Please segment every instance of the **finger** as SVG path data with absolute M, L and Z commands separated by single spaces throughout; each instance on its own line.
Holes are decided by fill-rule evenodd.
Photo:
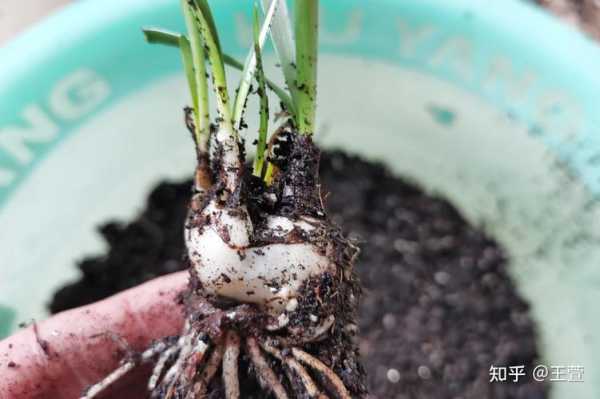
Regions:
M 187 283 L 188 275 L 186 271 L 155 279 L 150 282 L 94 304 L 61 313 L 47 320 L 27 328 L 0 342 L 0 398 L 24 399 L 41 398 L 77 398 L 81 391 L 90 384 L 96 382 L 117 366 L 124 354 L 117 341 L 106 334 L 111 332 L 122 338 L 133 350 L 141 351 L 154 339 L 178 334 L 183 323 L 183 313 L 177 299 Z

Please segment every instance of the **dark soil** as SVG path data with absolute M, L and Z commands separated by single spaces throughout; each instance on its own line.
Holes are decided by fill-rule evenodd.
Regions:
M 327 193 L 326 202 L 330 215 L 348 234 L 361 240 L 362 252 L 357 266 L 365 291 L 360 311 L 360 344 L 372 394 L 377 398 L 461 398 L 465 399 L 502 398 L 542 399 L 548 396 L 547 386 L 533 381 L 530 374 L 539 356 L 533 322 L 529 315 L 528 306 L 519 296 L 507 273 L 507 262 L 501 248 L 481 230 L 469 225 L 448 202 L 424 193 L 421 189 L 394 176 L 383 166 L 337 152 L 324 154 L 321 165 L 321 179 Z M 50 305 L 52 313 L 93 302 L 157 276 L 182 269 L 181 256 L 184 247 L 182 229 L 189 200 L 191 181 L 180 183 L 162 183 L 151 192 L 145 211 L 132 223 L 110 222 L 99 230 L 111 247 L 107 254 L 83 260 L 79 265 L 83 278 L 57 292 Z M 528 375 L 520 378 L 518 383 L 489 383 L 490 365 L 524 365 Z

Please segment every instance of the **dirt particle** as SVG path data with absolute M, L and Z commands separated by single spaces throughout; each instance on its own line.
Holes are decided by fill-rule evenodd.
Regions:
M 386 378 L 388 379 L 388 381 L 394 384 L 398 383 L 400 380 L 401 376 L 398 370 L 393 368 L 390 369 L 389 368 L 386 374 Z
M 434 277 L 435 281 L 440 285 L 447 285 L 450 280 L 450 274 L 446 272 L 442 271 L 434 273 Z
M 417 372 L 418 376 L 422 379 L 424 379 L 426 380 L 431 378 L 431 370 L 426 366 L 422 365 L 418 367 Z
M 390 330 L 396 327 L 396 318 L 393 314 L 389 313 L 385 314 L 382 320 L 383 325 L 386 330 Z

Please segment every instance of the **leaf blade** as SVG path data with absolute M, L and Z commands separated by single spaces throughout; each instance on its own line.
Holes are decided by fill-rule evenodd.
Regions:
M 286 1 L 282 0 L 276 11 L 271 24 L 270 36 L 274 46 L 277 57 L 281 65 L 287 87 L 290 91 L 293 100 L 295 97 L 295 92 L 296 70 L 294 66 L 296 57 L 295 52 L 295 46 L 292 31 L 291 21 Z M 272 3 L 279 0 L 262 0 L 263 10 L 267 10 Z
M 189 37 L 189 44 L 191 48 L 195 88 L 195 96 L 193 104 L 194 110 L 195 122 L 194 126 L 197 146 L 200 153 L 206 153 L 208 149 L 208 144 L 210 127 L 208 80 L 206 74 L 206 64 L 203 40 L 197 22 L 192 13 L 192 10 L 187 0 L 181 0 L 181 5 Z
M 203 41 L 207 48 L 207 53 L 208 59 L 211 65 L 214 87 L 214 91 L 217 99 L 217 108 L 220 114 L 221 123 L 223 123 L 228 130 L 237 135 L 237 131 L 232 127 L 232 117 L 226 76 L 222 54 L 220 47 L 219 39 L 210 8 L 206 0 L 192 0 L 188 3 L 200 24 L 200 29 Z
M 234 105 L 234 126 L 239 128 L 241 123 L 246 103 L 250 90 L 251 83 L 256 71 L 257 58 L 256 47 L 253 45 L 247 56 L 244 66 Z M 271 22 L 278 5 L 281 0 L 274 0 L 268 10 L 263 23 L 258 34 L 258 48 L 261 52 L 267 35 L 269 31 Z M 256 14 L 254 18 L 259 18 Z M 256 19 L 253 21 L 256 23 Z
M 265 156 L 269 118 L 269 108 L 268 97 L 266 91 L 266 85 L 262 59 L 259 26 L 260 24 L 258 12 L 258 7 L 254 7 L 254 28 L 253 33 L 254 45 L 254 49 L 256 60 L 256 79 L 258 83 L 258 93 L 260 97 L 260 112 L 258 138 L 253 174 L 262 179 Z
M 183 35 L 179 35 L 178 42 L 178 46 L 180 50 L 186 76 L 189 88 L 193 103 L 197 103 L 198 95 L 196 88 L 195 75 L 194 76 L 192 56 L 190 44 L 187 38 Z
M 182 35 L 180 33 L 174 32 L 160 28 L 147 27 L 149 28 L 142 28 L 142 31 L 147 42 L 153 44 L 162 44 L 168 46 L 175 47 L 179 47 L 180 44 L 179 39 Z
M 297 75 L 297 95 L 296 99 L 298 128 L 301 134 L 310 135 L 315 131 L 317 75 L 319 9 L 319 0 L 295 0 L 295 18 L 296 55 Z

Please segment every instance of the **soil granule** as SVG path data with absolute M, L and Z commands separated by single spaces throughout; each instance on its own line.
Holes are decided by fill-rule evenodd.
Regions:
M 527 304 L 519 297 L 507 271 L 507 261 L 502 249 L 481 230 L 468 224 L 453 206 L 444 200 L 430 196 L 415 185 L 402 180 L 390 173 L 383 165 L 339 152 L 325 152 L 321 164 L 321 178 L 330 215 L 349 235 L 360 240 L 362 251 L 356 267 L 364 288 L 360 317 L 360 346 L 373 398 L 384 399 L 406 398 L 459 399 L 509 398 L 542 399 L 548 396 L 547 385 L 533 381 L 531 373 L 539 358 L 534 325 Z M 96 301 L 152 278 L 182 269 L 183 225 L 189 200 L 191 181 L 179 183 L 162 182 L 152 192 L 142 213 L 132 223 L 110 222 L 99 229 L 110 247 L 105 255 L 84 259 L 78 266 L 84 274 L 80 280 L 59 290 L 50 304 L 51 311 L 56 312 Z M 527 374 L 517 382 L 489 383 L 491 366 L 523 366 Z

